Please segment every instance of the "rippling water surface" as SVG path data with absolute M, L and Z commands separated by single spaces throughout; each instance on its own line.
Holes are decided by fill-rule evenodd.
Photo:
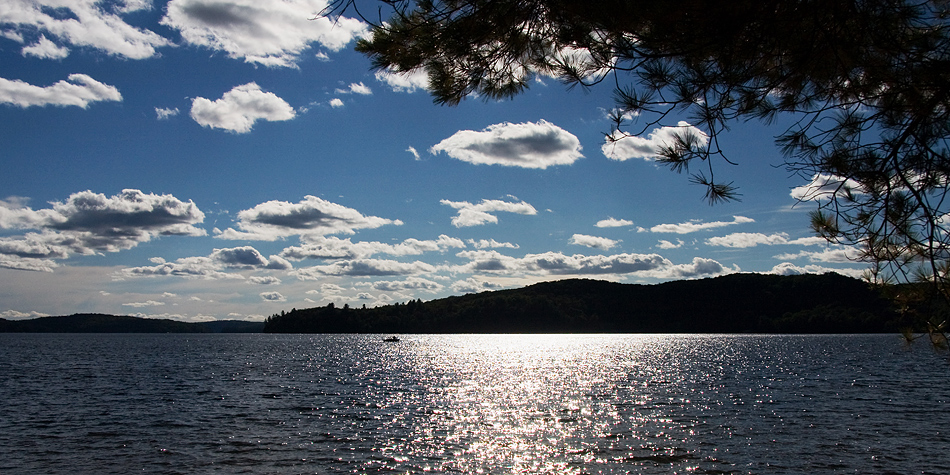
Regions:
M 876 474 L 949 473 L 950 457 L 950 364 L 921 344 L 907 349 L 896 336 L 474 335 L 405 335 L 400 343 L 383 343 L 379 335 L 212 335 L 0 334 L 0 473 L 257 473 L 626 473 L 763 474 L 848 473 Z

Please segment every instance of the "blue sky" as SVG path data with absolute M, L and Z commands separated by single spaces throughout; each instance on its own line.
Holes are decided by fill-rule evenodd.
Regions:
M 312 19 L 326 5 L 320 1 L 273 2 L 206 0 L 69 2 L 1 0 L 0 17 L 0 318 L 15 318 L 97 312 L 198 321 L 217 319 L 260 319 L 283 310 L 326 305 L 370 306 L 521 286 L 541 281 L 578 277 L 638 283 L 709 277 L 735 272 L 793 273 L 837 271 L 857 277 L 863 266 L 848 261 L 849 250 L 827 244 L 809 234 L 807 214 L 816 204 L 795 200 L 813 177 L 790 176 L 773 141 L 782 125 L 738 124 L 719 139 L 735 165 L 716 164 L 717 179 L 739 185 L 742 201 L 711 206 L 702 200 L 703 189 L 655 162 L 653 152 L 674 129 L 655 128 L 605 149 L 612 93 L 610 85 L 568 91 L 553 78 L 536 77 L 526 93 L 510 101 L 465 100 L 457 107 L 434 106 L 421 77 L 376 73 L 352 45 L 368 26 L 354 18 Z

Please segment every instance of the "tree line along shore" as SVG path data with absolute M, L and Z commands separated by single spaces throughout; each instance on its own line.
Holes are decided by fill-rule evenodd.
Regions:
M 892 300 L 862 281 L 837 274 L 783 276 L 754 274 L 735 274 L 706 279 L 675 281 L 652 285 L 627 284 L 585 279 L 572 279 L 540 283 L 521 288 L 455 296 L 425 302 L 418 300 L 371 308 L 331 304 L 313 308 L 282 311 L 267 318 L 264 322 L 226 321 L 191 323 L 171 320 L 97 314 L 81 314 L 20 320 L 0 320 L 0 332 L 211 333 L 257 332 L 280 333 L 892 333 L 908 328 L 921 331 L 925 323 L 912 312 L 898 312 Z

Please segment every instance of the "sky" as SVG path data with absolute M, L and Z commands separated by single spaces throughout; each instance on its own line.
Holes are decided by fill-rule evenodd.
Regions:
M 324 0 L 178 0 L 151 2 L 144 0 L 0 0 L 0 318 L 17 319 L 91 312 L 193 321 L 224 319 L 259 320 L 282 311 L 328 305 L 367 307 L 523 286 L 542 281 L 583 278 L 647 284 L 744 272 L 787 274 L 836 272 L 859 277 L 864 266 L 848 259 L 854 252 L 814 237 L 808 227 L 812 193 L 823 177 L 801 177 L 787 172 L 773 138 L 785 129 L 779 124 L 739 123 L 719 138 L 733 164 L 716 163 L 716 179 L 738 185 L 742 200 L 712 206 L 703 200 L 704 189 L 656 162 L 655 154 L 677 128 L 706 136 L 683 119 L 610 144 L 612 85 L 568 89 L 552 77 L 536 76 L 525 93 L 505 102 L 471 96 L 455 107 L 436 105 L 426 91 L 425 77 L 373 71 L 368 59 L 352 49 L 369 27 L 351 11 L 333 19 L 319 17 Z

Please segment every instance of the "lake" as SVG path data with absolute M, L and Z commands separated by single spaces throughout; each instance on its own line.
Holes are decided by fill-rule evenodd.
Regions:
M 946 354 L 936 354 L 922 341 L 908 347 L 897 335 L 776 336 L 738 335 L 403 335 L 399 343 L 383 343 L 381 335 L 157 334 L 0 334 L 0 474 L 109 474 L 484 473 L 800 474 L 804 473 L 945 474 L 950 466 L 950 369 Z

